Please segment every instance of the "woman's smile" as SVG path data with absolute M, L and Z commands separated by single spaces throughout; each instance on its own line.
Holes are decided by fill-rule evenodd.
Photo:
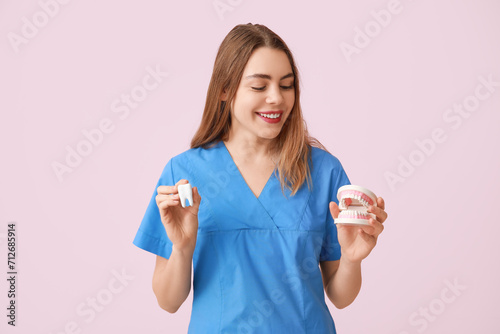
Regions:
M 263 120 L 268 123 L 279 123 L 281 120 L 283 112 L 282 110 L 277 110 L 279 111 L 272 111 L 256 112 L 257 115 Z

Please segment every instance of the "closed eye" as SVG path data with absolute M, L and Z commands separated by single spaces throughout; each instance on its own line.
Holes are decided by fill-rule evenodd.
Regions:
M 262 91 L 267 87 L 265 86 L 261 87 L 250 87 L 254 90 L 258 91 Z M 280 86 L 281 88 L 287 90 L 292 89 L 295 87 L 292 85 L 288 86 Z

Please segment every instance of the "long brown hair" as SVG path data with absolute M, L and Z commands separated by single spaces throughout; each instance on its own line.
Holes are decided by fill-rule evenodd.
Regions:
M 230 107 L 234 99 L 245 67 L 253 51 L 260 47 L 267 47 L 284 51 L 288 58 L 294 75 L 295 101 L 289 116 L 271 148 L 272 153 L 279 153 L 279 159 L 275 173 L 278 172 L 282 191 L 287 187 L 293 196 L 305 181 L 312 190 L 311 174 L 308 162 L 311 158 L 311 145 L 327 150 L 318 140 L 308 134 L 307 126 L 303 118 L 300 103 L 300 92 L 298 71 L 291 52 L 284 41 L 276 34 L 264 25 L 249 23 L 245 25 L 237 25 L 231 30 L 220 45 L 215 61 L 212 75 L 208 89 L 205 106 L 200 126 L 191 142 L 191 148 L 201 147 L 206 148 L 211 147 L 219 141 L 227 139 L 231 125 Z M 222 102 L 221 97 L 224 91 L 227 95 L 227 100 Z

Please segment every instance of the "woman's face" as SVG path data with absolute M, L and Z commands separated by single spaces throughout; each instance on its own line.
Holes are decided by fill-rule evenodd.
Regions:
M 233 135 L 241 135 L 251 140 L 256 137 L 260 139 L 273 139 L 277 137 L 289 115 L 294 104 L 295 95 L 294 78 L 289 60 L 283 51 L 261 46 L 253 52 L 246 65 L 231 108 L 232 128 Z

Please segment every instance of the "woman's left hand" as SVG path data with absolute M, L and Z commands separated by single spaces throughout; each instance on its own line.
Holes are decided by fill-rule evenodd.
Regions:
M 383 223 L 387 218 L 387 214 L 385 211 L 385 203 L 382 197 L 377 197 L 377 206 L 371 206 L 368 208 L 368 212 L 372 213 L 377 217 L 376 221 L 372 218 L 369 219 L 369 225 L 366 226 L 358 225 L 336 224 L 337 228 L 339 243 L 341 247 L 341 257 L 350 262 L 359 263 L 368 256 L 377 243 L 377 239 L 384 228 Z M 331 214 L 335 220 L 338 216 L 340 211 L 337 204 L 332 201 L 329 206 Z

